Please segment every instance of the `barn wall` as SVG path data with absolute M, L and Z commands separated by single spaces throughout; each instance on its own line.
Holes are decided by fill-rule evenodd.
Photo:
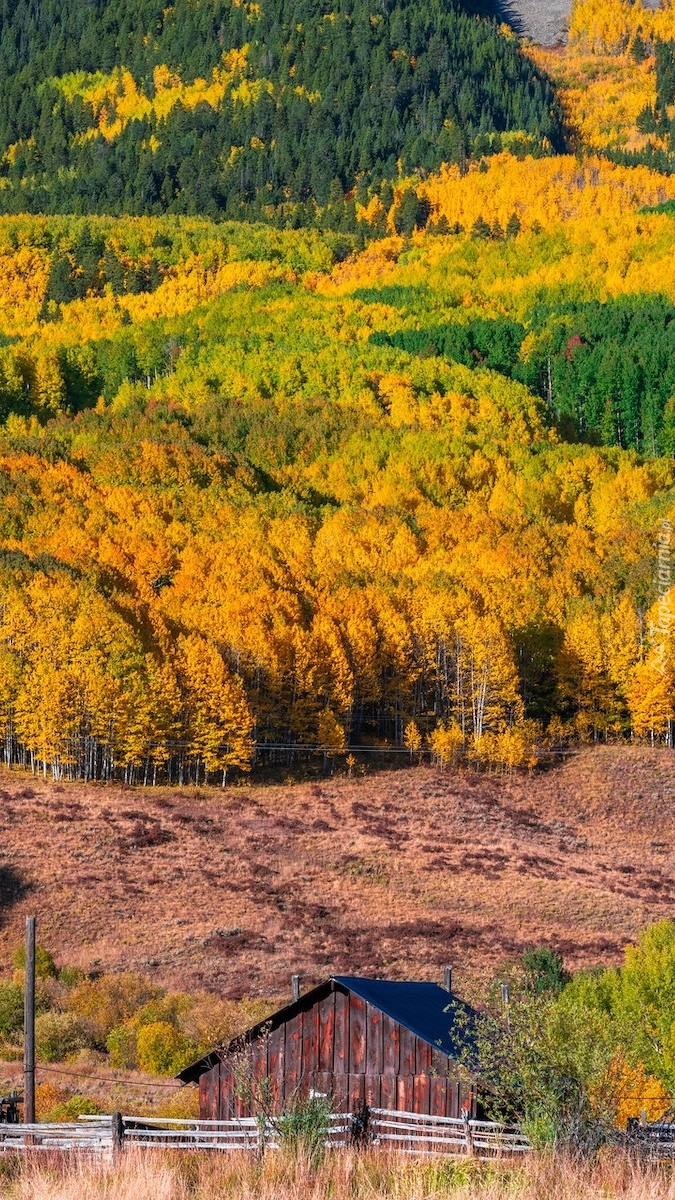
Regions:
M 351 1111 L 363 1105 L 458 1117 L 465 1106 L 474 1116 L 476 1108 L 474 1090 L 458 1082 L 456 1066 L 448 1057 L 354 994 L 335 989 L 303 1010 L 297 1008 L 288 1021 L 251 1045 L 251 1069 L 254 1080 L 269 1079 L 272 1110 L 279 1112 L 289 1100 L 312 1091 L 334 1095 L 334 1111 Z M 200 1078 L 200 1114 L 204 1120 L 251 1115 L 251 1106 L 238 1096 L 233 1064 L 223 1061 Z

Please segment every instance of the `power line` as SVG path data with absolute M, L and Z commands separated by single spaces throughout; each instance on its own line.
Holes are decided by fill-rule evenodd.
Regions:
M 133 1086 L 149 1088 L 169 1088 L 176 1090 L 184 1085 L 176 1082 L 166 1083 L 159 1082 L 155 1083 L 151 1083 L 127 1079 L 119 1079 L 112 1077 L 102 1077 L 94 1076 L 57 1067 L 49 1067 L 39 1064 L 36 1067 L 36 1070 L 43 1071 L 85 1079 L 93 1082 L 118 1083 L 127 1086 Z

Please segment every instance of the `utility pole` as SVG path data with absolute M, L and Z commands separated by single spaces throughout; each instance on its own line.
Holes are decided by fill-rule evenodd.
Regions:
M 35 1124 L 35 987 L 36 965 L 35 957 L 36 947 L 35 933 L 36 929 L 36 917 L 27 917 L 26 922 L 24 1012 L 24 1124 Z

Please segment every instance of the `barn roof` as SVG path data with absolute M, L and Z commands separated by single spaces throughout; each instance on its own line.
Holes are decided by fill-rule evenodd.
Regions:
M 472 1042 L 470 1027 L 474 1011 L 457 997 L 435 983 L 423 982 L 402 982 L 338 975 L 331 977 L 231 1041 L 227 1046 L 217 1047 L 210 1053 L 183 1069 L 176 1077 L 184 1083 L 196 1082 L 222 1058 L 222 1054 L 240 1047 L 264 1033 L 271 1032 L 300 1012 L 308 1010 L 315 1003 L 336 989 L 356 994 L 422 1039 L 452 1058 L 457 1058 Z
M 335 982 L 355 994 L 410 1030 L 424 1041 L 439 1049 L 450 1057 L 456 1058 L 466 1046 L 471 1018 L 471 1011 L 466 1004 L 434 982 L 400 982 L 348 976 L 333 976 Z

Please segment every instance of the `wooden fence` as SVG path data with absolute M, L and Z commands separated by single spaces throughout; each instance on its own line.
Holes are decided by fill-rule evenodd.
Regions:
M 652 1161 L 675 1160 L 675 1122 L 661 1121 L 643 1125 L 635 1119 L 631 1119 L 628 1123 L 626 1138 L 627 1146 L 642 1157 Z
M 441 1117 L 373 1108 L 368 1111 L 368 1133 L 371 1144 L 388 1145 L 411 1154 L 444 1154 L 454 1156 L 472 1156 L 481 1160 L 509 1155 L 521 1155 L 530 1151 L 531 1146 L 524 1134 L 515 1127 L 484 1121 Z
M 115 1114 L 111 1116 L 82 1116 L 78 1122 L 28 1125 L 0 1123 L 0 1153 L 19 1153 L 37 1151 L 76 1151 L 103 1154 L 129 1146 L 178 1150 L 263 1152 L 280 1148 L 282 1137 L 279 1121 L 249 1118 L 214 1121 L 122 1116 Z M 335 1113 L 328 1116 L 327 1148 L 342 1148 L 352 1145 L 379 1145 L 416 1155 L 440 1154 L 484 1159 L 527 1153 L 531 1148 L 527 1140 L 517 1129 L 490 1122 L 436 1117 L 392 1110 L 365 1108 L 357 1113 Z
M 83 1116 L 77 1122 L 24 1125 L 0 1122 L 0 1154 L 76 1152 L 110 1157 L 127 1146 L 188 1151 L 247 1151 L 259 1155 L 266 1150 L 278 1150 L 282 1140 L 278 1122 L 247 1118 L 213 1121 L 123 1116 L 116 1114 L 109 1116 Z M 354 1113 L 336 1113 L 328 1117 L 327 1147 L 336 1148 L 359 1145 L 385 1146 L 415 1156 L 441 1155 L 484 1160 L 521 1157 L 533 1149 L 524 1134 L 516 1127 L 485 1121 L 438 1117 L 378 1108 L 367 1108 Z M 675 1160 L 675 1123 L 659 1122 L 647 1126 L 632 1120 L 625 1134 L 617 1135 L 617 1143 L 650 1161 Z
M 22 1124 L 0 1123 L 0 1153 L 9 1154 L 28 1152 L 61 1151 L 82 1151 L 99 1154 L 113 1152 L 115 1127 L 111 1117 L 100 1117 L 87 1123 L 79 1122 Z

